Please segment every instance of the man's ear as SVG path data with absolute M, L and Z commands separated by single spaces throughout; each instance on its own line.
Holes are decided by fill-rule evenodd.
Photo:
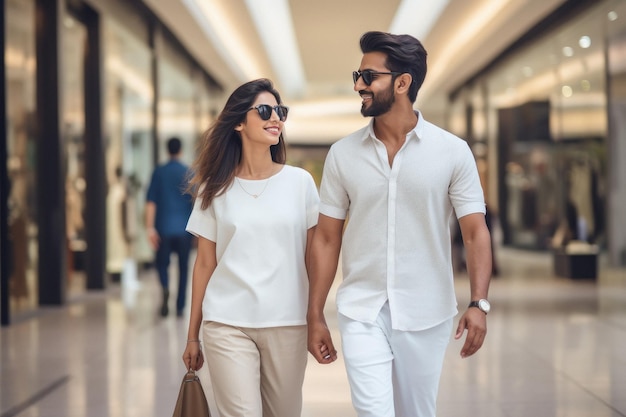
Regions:
M 407 93 L 410 87 L 412 82 L 412 78 L 411 74 L 407 73 L 403 73 L 396 78 L 396 82 L 397 88 L 399 93 Z

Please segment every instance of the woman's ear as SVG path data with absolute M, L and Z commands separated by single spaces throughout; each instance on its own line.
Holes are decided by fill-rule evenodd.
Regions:
M 243 123 L 239 123 L 235 128 L 234 130 L 240 132 L 242 131 L 243 127 Z

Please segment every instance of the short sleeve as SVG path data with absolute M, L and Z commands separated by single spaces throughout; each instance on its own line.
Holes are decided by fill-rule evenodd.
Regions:
M 453 175 L 449 190 L 450 199 L 458 218 L 474 213 L 485 213 L 486 211 L 484 196 L 475 160 L 468 145 L 464 141 L 459 157 L 459 161 Z
M 337 162 L 335 158 L 334 146 L 332 146 L 326 158 L 323 171 L 323 175 L 320 190 L 320 205 L 319 209 L 321 214 L 338 219 L 343 220 L 347 217 L 347 213 L 349 206 L 349 199 L 346 191 L 342 184 Z
M 306 219 L 307 223 L 307 230 L 317 225 L 319 214 L 319 197 L 316 185 L 311 175 L 307 171 L 305 180 L 306 182 L 306 211 L 307 215 Z
M 158 193 L 159 186 L 158 185 L 159 177 L 158 172 L 159 174 L 159 170 L 157 167 L 152 174 L 150 183 L 147 192 L 146 200 L 152 202 L 157 202 L 158 197 L 157 193 Z
M 204 209 L 201 208 L 202 198 L 197 198 L 194 205 L 185 230 L 197 237 L 202 237 L 214 242 L 216 241 L 217 235 L 217 224 L 214 210 L 212 205 Z

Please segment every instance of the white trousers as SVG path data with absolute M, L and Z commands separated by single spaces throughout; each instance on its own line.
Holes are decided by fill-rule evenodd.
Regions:
M 375 323 L 363 323 L 339 314 L 339 327 L 341 335 L 343 356 L 350 385 L 353 405 L 359 417 L 435 417 L 438 388 L 445 352 L 450 339 L 453 322 L 452 318 L 432 328 L 421 331 L 401 331 L 392 329 L 389 307 L 387 302 L 381 310 Z
M 203 325 L 203 335 L 206 357 L 217 407 L 221 417 L 293 417 L 301 415 L 302 405 L 302 388 L 307 360 L 307 329 L 306 325 L 265 328 L 241 328 L 214 322 L 205 321 Z

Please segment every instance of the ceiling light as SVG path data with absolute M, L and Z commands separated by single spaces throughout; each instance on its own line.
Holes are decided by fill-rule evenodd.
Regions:
M 219 1 L 211 0 L 182 0 L 183 4 L 190 10 L 191 14 L 198 22 L 200 26 L 215 47 L 217 51 L 236 77 L 242 82 L 261 77 L 262 73 L 260 66 L 257 62 L 252 59 L 253 55 L 236 29 L 230 22 Z
M 420 97 L 428 96 L 430 88 L 439 82 L 439 78 L 446 74 L 446 70 L 461 53 L 467 43 L 479 35 L 489 23 L 496 19 L 498 15 L 513 0 L 489 0 L 482 3 L 480 7 L 476 7 L 471 14 L 468 14 L 460 26 L 454 28 L 455 35 L 453 41 L 448 43 L 442 51 L 439 51 L 438 58 L 433 65 L 429 69 L 429 82 L 424 84 L 420 90 Z
M 573 94 L 573 90 L 570 86 L 566 85 L 563 85 L 561 91 L 563 96 L 567 98 L 571 97 Z
M 294 30 L 288 0 L 246 0 L 245 2 L 272 65 L 273 70 L 277 75 L 279 84 L 287 96 L 298 97 L 305 91 L 305 77 Z
M 562 51 L 563 55 L 567 57 L 571 57 L 574 55 L 574 51 L 572 47 L 566 46 L 567 47 L 563 47 Z
M 588 36 L 582 36 L 579 40 L 579 46 L 584 49 L 589 48 L 591 45 L 591 38 Z
M 397 10 L 390 27 L 389 32 L 397 34 L 409 34 L 421 40 L 426 36 L 443 11 L 449 0 L 431 0 L 427 1 L 419 0 L 402 0 Z
M 585 79 L 581 81 L 581 87 L 583 91 L 587 92 L 591 90 L 591 84 L 589 80 L 587 80 Z
M 532 67 L 528 66 L 524 66 L 522 69 L 522 71 L 523 75 L 527 77 L 531 77 L 534 73 Z

